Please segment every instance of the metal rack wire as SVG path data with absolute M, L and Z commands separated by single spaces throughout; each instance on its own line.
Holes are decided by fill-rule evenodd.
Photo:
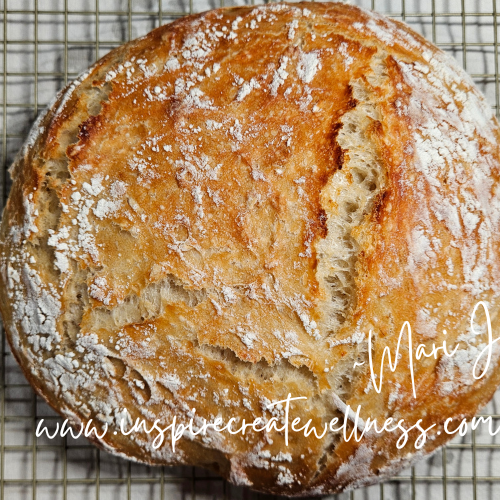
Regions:
M 7 168 L 21 145 L 33 120 L 54 94 L 82 70 L 111 49 L 179 16 L 224 5 L 224 0 L 0 0 L 0 65 L 4 71 L 1 77 L 1 143 L 0 209 L 5 202 L 10 187 Z M 230 485 L 214 475 L 200 469 L 184 467 L 168 468 L 152 468 L 131 463 L 98 450 L 84 440 L 35 438 L 35 428 L 41 417 L 50 426 L 61 420 L 30 388 L 10 353 L 2 331 L 0 365 L 0 500 L 34 499 L 160 499 L 275 499 Z M 486 96 L 498 115 L 500 111 L 498 44 L 498 19 L 500 0 L 355 0 L 351 2 L 405 21 L 444 50 L 453 54 L 469 72 Z M 329 498 L 348 499 L 492 499 L 500 496 L 500 442 L 479 429 L 453 442 L 432 457 L 382 484 Z M 500 423 L 500 391 L 483 412 Z M 252 3 L 242 0 L 226 0 L 225 5 Z

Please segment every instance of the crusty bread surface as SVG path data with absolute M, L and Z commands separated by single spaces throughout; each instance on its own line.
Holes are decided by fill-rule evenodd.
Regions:
M 12 351 L 36 391 L 75 426 L 92 421 L 98 430 L 109 429 L 101 439 L 90 436 L 102 449 L 148 464 L 190 464 L 210 468 L 236 484 L 281 495 L 320 495 L 375 482 L 436 449 L 450 438 L 442 429 L 446 418 L 471 418 L 492 396 L 500 380 L 499 355 L 494 349 L 486 376 L 475 380 L 472 367 L 487 342 L 484 313 L 477 315 L 479 334 L 470 324 L 471 311 L 480 300 L 487 304 L 494 333 L 498 329 L 500 240 L 499 126 L 484 98 L 455 61 L 401 23 L 355 7 L 334 3 L 300 3 L 220 9 L 179 19 L 109 53 L 65 89 L 36 124 L 12 168 L 13 187 L 4 211 L 0 239 L 0 307 Z M 295 416 L 319 430 L 334 418 L 343 421 L 346 405 L 379 422 L 391 418 L 432 428 L 422 449 L 415 449 L 416 430 L 401 449 L 397 448 L 398 432 L 368 433 L 360 442 L 330 431 L 321 439 L 291 431 L 287 446 L 285 432 L 207 432 L 205 436 L 184 435 L 173 450 L 168 436 L 157 450 L 153 445 L 154 433 L 135 432 L 127 436 L 115 431 L 139 419 L 162 424 L 223 420 L 284 422 L 285 407 L 268 405 L 288 396 L 308 398 L 290 404 L 290 422 Z M 378 373 L 385 346 L 394 354 L 405 321 L 412 325 L 412 353 L 418 344 L 457 347 L 455 356 L 425 356 L 413 363 L 416 399 L 413 394 L 407 332 L 402 337 L 397 370 L 384 369 L 381 391 L 371 381 L 369 355 Z M 373 332 L 373 349 L 368 351 L 369 330 Z

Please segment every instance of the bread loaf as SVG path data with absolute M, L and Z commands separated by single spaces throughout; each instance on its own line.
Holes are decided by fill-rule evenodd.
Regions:
M 489 367 L 481 353 L 487 345 L 486 310 L 494 333 L 498 328 L 500 273 L 499 126 L 484 98 L 455 61 L 401 23 L 355 7 L 334 3 L 297 3 L 220 9 L 179 19 L 109 53 L 62 91 L 39 119 L 11 169 L 13 186 L 4 211 L 0 239 L 1 310 L 12 351 L 36 391 L 75 426 L 92 424 L 103 437 L 89 436 L 102 449 L 148 464 L 192 464 L 212 469 L 231 481 L 264 492 L 299 496 L 330 493 L 375 482 L 429 453 L 452 437 L 443 430 L 446 420 L 472 417 L 491 397 L 500 380 L 498 351 L 492 348 Z M 244 434 L 208 429 L 205 436 L 187 432 L 173 446 L 168 434 L 159 448 L 153 443 L 158 432 L 120 432 L 143 420 L 147 428 L 194 422 L 194 430 L 206 422 L 229 422 L 234 417 L 234 429 L 259 417 L 261 425 L 275 421 L 266 431 L 249 427 Z M 383 422 L 390 418 L 428 430 L 424 446 L 417 447 L 418 427 L 409 432 L 405 446 L 397 447 L 401 432 L 367 432 L 362 439 L 348 438 L 356 426 L 361 431 L 368 418 Z M 280 430 L 288 416 L 320 434 L 327 424 L 325 436 Z M 429 353 L 445 341 L 451 357 L 442 350 L 416 359 L 419 344 Z M 332 419 L 344 422 L 347 434 L 329 429 Z M 398 368 L 391 371 L 383 348 L 389 348 Z M 481 300 L 473 323 L 470 316 Z

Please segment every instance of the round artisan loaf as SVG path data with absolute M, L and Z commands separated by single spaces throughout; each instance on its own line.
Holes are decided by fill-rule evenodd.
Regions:
M 193 464 L 213 469 L 233 482 L 263 491 L 292 495 L 323 494 L 374 482 L 441 446 L 450 437 L 442 430 L 447 417 L 470 417 L 490 399 L 500 379 L 498 352 L 494 351 L 486 375 L 475 381 L 472 367 L 486 343 L 485 311 L 476 317 L 484 332 L 477 336 L 469 321 L 476 302 L 488 304 L 494 333 L 498 327 L 500 260 L 499 126 L 484 99 L 455 61 L 399 22 L 344 4 L 304 3 L 221 9 L 181 19 L 111 52 L 59 94 L 47 113 L 40 118 L 12 169 L 13 185 L 1 228 L 1 309 L 12 351 L 37 392 L 75 425 L 90 422 L 106 435 L 95 443 L 111 452 L 149 464 Z M 417 428 L 400 450 L 396 444 L 401 432 L 368 433 L 360 442 L 329 430 L 323 438 L 290 431 L 288 447 L 284 431 L 208 432 L 206 436 L 184 435 L 173 452 L 169 436 L 157 450 L 153 445 L 156 432 L 123 434 L 118 429 L 143 418 L 149 428 L 157 418 L 162 429 L 170 424 L 234 419 L 234 430 L 258 417 L 282 426 L 287 408 L 267 406 L 288 396 L 308 398 L 291 403 L 289 417 L 320 431 L 335 417 L 342 423 L 347 405 L 381 424 L 388 418 L 432 428 L 422 449 L 416 449 Z M 404 331 L 396 371 L 384 370 L 381 391 L 370 377 L 369 353 L 377 373 L 386 346 L 394 359 L 400 331 L 406 321 L 412 326 L 412 348 Z M 408 363 L 418 344 L 441 346 L 445 338 L 453 357 L 442 353 L 413 360 L 416 399 Z M 354 417 L 351 411 L 345 429 L 352 431 Z M 370 329 L 374 348 L 367 349 Z M 485 367 L 485 355 L 476 368 Z

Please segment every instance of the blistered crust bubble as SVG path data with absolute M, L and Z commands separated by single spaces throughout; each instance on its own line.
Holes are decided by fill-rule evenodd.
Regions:
M 478 300 L 488 304 L 494 332 L 499 324 L 499 126 L 481 94 L 455 61 L 398 22 L 344 4 L 300 3 L 222 9 L 179 19 L 113 51 L 64 89 L 37 122 L 11 170 L 13 186 L 2 220 L 0 248 L 0 306 L 13 353 L 36 391 L 73 424 L 93 422 L 99 430 L 110 429 L 96 444 L 113 453 L 148 464 L 191 464 L 210 468 L 235 483 L 282 495 L 326 494 L 378 481 L 445 442 L 446 435 L 437 431 L 447 417 L 470 417 L 491 398 L 500 378 L 496 350 L 485 378 L 474 380 L 471 368 L 485 344 L 485 336 L 472 334 L 469 317 Z M 308 398 L 291 404 L 290 414 L 319 429 L 336 417 L 342 420 L 346 405 L 361 406 L 361 417 L 438 424 L 417 453 L 411 438 L 401 450 L 396 447 L 397 434 L 371 434 L 359 443 L 329 432 L 323 440 L 294 433 L 286 447 L 284 433 L 216 433 L 181 438 L 174 453 L 168 442 L 155 450 L 154 434 L 113 432 L 140 419 L 166 427 L 175 419 L 181 423 L 224 420 L 284 419 L 284 408 L 268 408 L 269 403 L 288 396 Z M 395 351 L 403 322 L 412 324 L 414 344 L 459 346 L 456 357 L 432 356 L 415 365 L 417 400 L 413 396 L 406 353 L 396 372 L 385 371 L 380 393 L 369 379 L 367 332 L 374 331 L 373 364 L 379 367 L 384 347 Z

